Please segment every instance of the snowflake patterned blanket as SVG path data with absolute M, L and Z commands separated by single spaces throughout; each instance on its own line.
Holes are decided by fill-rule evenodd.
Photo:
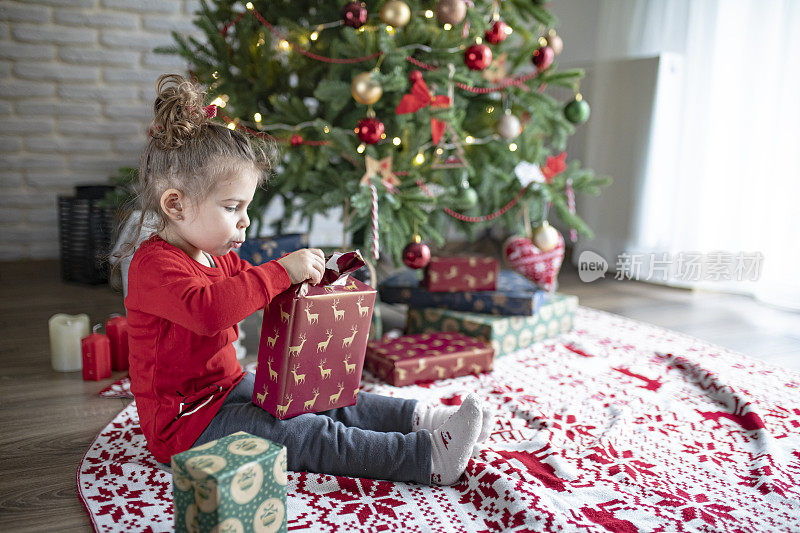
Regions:
M 591 309 L 579 308 L 573 331 L 498 359 L 492 373 L 446 380 L 420 386 L 392 387 L 365 375 L 361 386 L 366 391 L 456 405 L 467 392 L 476 392 L 499 414 L 493 433 L 482 448 L 475 452 L 460 483 L 447 488 L 300 472 L 290 474 L 287 505 L 290 530 L 327 531 L 648 531 L 800 531 L 800 376 L 688 336 Z M 172 531 L 171 474 L 158 468 L 147 450 L 137 419 L 135 403 L 131 403 L 95 438 L 76 472 L 79 494 L 97 531 Z

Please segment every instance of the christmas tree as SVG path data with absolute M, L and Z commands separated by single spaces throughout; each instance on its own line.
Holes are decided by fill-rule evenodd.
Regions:
M 305 218 L 341 206 L 346 233 L 355 237 L 352 246 L 389 255 L 397 262 L 405 245 L 415 238 L 442 245 L 448 224 L 455 223 L 473 240 L 490 225 L 502 224 L 512 234 L 546 222 L 551 210 L 576 233 L 592 237 L 592 232 L 574 211 L 574 190 L 596 195 L 611 179 L 597 176 L 575 161 L 565 162 L 566 138 L 589 117 L 589 106 L 578 93 L 582 70 L 558 71 L 555 59 L 563 44 L 554 29 L 559 23 L 539 0 L 474 0 L 334 2 L 321 0 L 203 1 L 194 22 L 205 34 L 207 43 L 172 32 L 177 44 L 158 51 L 179 54 L 189 62 L 191 75 L 205 86 L 229 128 L 239 128 L 282 144 L 282 160 L 267 189 L 258 191 L 251 207 L 257 220 L 273 197 L 282 197 L 287 220 L 298 210 Z M 564 103 L 547 94 L 548 87 L 567 87 L 575 96 Z

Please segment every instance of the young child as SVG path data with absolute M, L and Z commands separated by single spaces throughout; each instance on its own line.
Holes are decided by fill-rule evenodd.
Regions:
M 148 448 L 158 462 L 168 463 L 172 455 L 241 430 L 286 445 L 290 470 L 423 483 L 454 484 L 463 472 L 475 443 L 487 438 L 492 417 L 472 394 L 458 407 L 426 407 L 414 401 L 360 392 L 357 405 L 280 420 L 252 403 L 254 374 L 243 372 L 231 343 L 238 338 L 237 323 L 265 306 L 278 294 L 305 279 L 317 284 L 324 270 L 324 257 L 319 249 L 303 249 L 255 267 L 232 252 L 244 242 L 250 221 L 246 209 L 272 167 L 274 147 L 208 120 L 216 110 L 211 106 L 203 107 L 204 92 L 181 76 L 172 74 L 158 78 L 154 120 L 140 161 L 138 194 L 143 220 L 155 213 L 159 228 L 136 248 L 128 273 L 128 294 L 125 301 L 129 326 L 131 385 Z M 121 254 L 131 253 L 133 242 Z

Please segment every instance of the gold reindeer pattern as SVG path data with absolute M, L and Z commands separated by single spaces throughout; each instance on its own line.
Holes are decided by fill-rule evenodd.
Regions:
M 499 270 L 499 263 L 494 258 L 466 257 L 439 257 L 431 259 L 426 271 L 426 283 L 429 290 L 450 292 L 480 290 L 493 290 L 497 288 L 497 274 Z
M 373 374 L 395 385 L 406 385 L 420 380 L 445 379 L 491 370 L 494 354 L 490 345 L 481 339 L 474 338 L 460 333 L 445 333 L 437 332 L 403 336 L 385 341 L 374 341 L 369 343 L 365 365 Z
M 306 296 L 286 296 L 264 308 L 261 352 L 266 352 L 260 360 L 259 368 L 263 373 L 257 380 L 254 401 L 280 418 L 353 404 L 358 396 L 359 377 L 355 370 L 361 366 L 358 356 L 367 344 L 368 320 L 374 301 L 375 291 L 351 279 L 348 283 L 324 287 L 309 286 Z

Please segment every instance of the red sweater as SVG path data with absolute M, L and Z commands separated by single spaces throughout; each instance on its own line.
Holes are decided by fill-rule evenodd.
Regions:
M 232 343 L 238 336 L 238 323 L 258 310 L 290 286 L 289 274 L 275 260 L 255 267 L 232 252 L 222 257 L 214 257 L 215 267 L 207 267 L 192 259 L 183 251 L 154 234 L 142 243 L 133 256 L 128 275 L 128 294 L 125 300 L 129 332 L 131 390 L 135 397 L 141 426 L 149 450 L 158 461 L 168 463 L 173 455 L 189 449 L 218 411 L 227 395 L 244 376 Z

